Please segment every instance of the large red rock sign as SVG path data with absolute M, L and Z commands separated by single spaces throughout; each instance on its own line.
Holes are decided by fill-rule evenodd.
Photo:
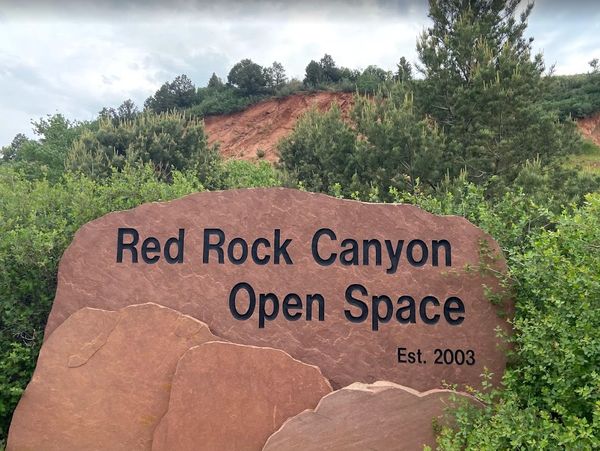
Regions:
M 336 389 L 354 382 L 387 380 L 422 390 L 442 387 L 444 382 L 478 386 L 485 368 L 494 373 L 497 381 L 505 367 L 505 353 L 496 329 L 508 331 L 509 304 L 495 305 L 486 298 L 486 289 L 498 287 L 492 274 L 504 271 L 504 260 L 490 258 L 489 253 L 498 254 L 498 247 L 490 237 L 462 217 L 436 216 L 409 205 L 369 204 L 287 189 L 257 189 L 199 193 L 166 203 L 146 204 L 132 210 L 109 214 L 82 227 L 61 260 L 56 297 L 46 330 L 46 339 L 71 314 L 83 307 L 117 310 L 130 304 L 152 301 L 180 311 L 208 324 L 215 335 L 236 343 L 277 348 L 306 363 L 318 366 Z M 493 271 L 480 271 L 482 263 L 491 263 Z

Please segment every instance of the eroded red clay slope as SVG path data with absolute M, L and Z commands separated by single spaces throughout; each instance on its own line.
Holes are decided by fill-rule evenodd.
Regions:
M 582 134 L 587 138 L 593 141 L 596 145 L 600 146 L 600 113 L 596 113 L 595 115 L 583 119 L 579 119 L 577 122 L 578 127 Z
M 344 112 L 348 112 L 352 104 L 353 94 L 336 92 L 317 92 L 296 94 L 280 99 L 270 99 L 254 105 L 243 111 L 226 115 L 205 117 L 205 127 L 210 143 L 219 142 L 222 155 L 226 158 L 256 160 L 258 151 L 264 151 L 264 159 L 270 161 L 278 161 L 276 146 L 279 140 L 289 134 L 300 116 L 314 106 L 322 111 L 327 110 L 335 101 Z

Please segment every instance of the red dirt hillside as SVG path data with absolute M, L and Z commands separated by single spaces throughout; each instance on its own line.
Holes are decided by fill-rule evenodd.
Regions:
M 577 120 L 577 124 L 579 129 L 584 136 L 585 137 L 591 140 L 598 146 L 600 146 L 600 113 L 595 114 L 595 115 L 585 118 Z
M 205 128 L 210 143 L 220 142 L 220 150 L 223 157 L 248 160 L 256 160 L 258 150 L 264 151 L 264 159 L 270 161 L 278 161 L 276 146 L 279 140 L 289 134 L 300 116 L 314 106 L 321 111 L 327 110 L 335 101 L 345 113 L 350 109 L 353 99 L 353 93 L 329 92 L 319 92 L 315 93 L 301 93 L 278 99 L 270 99 L 251 106 L 243 111 L 226 115 L 205 117 Z

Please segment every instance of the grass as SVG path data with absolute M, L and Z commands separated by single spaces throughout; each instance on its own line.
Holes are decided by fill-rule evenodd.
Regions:
M 590 140 L 589 139 L 585 139 L 580 153 L 571 157 L 568 163 L 570 167 L 575 167 L 580 168 L 581 171 L 587 173 L 600 175 L 600 147 Z

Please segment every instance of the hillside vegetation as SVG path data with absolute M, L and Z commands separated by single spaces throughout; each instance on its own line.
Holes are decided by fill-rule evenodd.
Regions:
M 264 68 L 246 59 L 235 65 L 224 82 L 214 74 L 205 87 L 197 88 L 184 74 L 165 84 L 147 100 L 142 112 L 129 100 L 117 108 L 104 108 L 94 122 L 72 122 L 57 114 L 34 122 L 35 140 L 19 135 L 3 149 L 0 167 L 0 381 L 0 440 L 5 439 L 13 410 L 33 371 L 55 290 L 58 261 L 79 226 L 106 213 L 157 200 L 168 200 L 196 191 L 262 186 L 287 186 L 372 202 L 408 202 L 434 213 L 462 215 L 497 239 L 508 261 L 509 274 L 500 281 L 513 293 L 516 304 L 510 361 L 500 387 L 488 386 L 489 374 L 483 374 L 484 391 L 474 393 L 486 407 L 476 413 L 466 406 L 453 411 L 456 427 L 439 430 L 440 449 L 600 449 L 600 175 L 577 164 L 595 156 L 595 144 L 583 141 L 573 120 L 598 111 L 598 66 L 592 62 L 590 72 L 573 77 L 547 76 L 541 55 L 534 55 L 526 35 L 529 9 L 517 17 L 518 0 L 468 2 L 431 0 L 429 12 L 432 25 L 418 38 L 419 73 L 402 57 L 392 73 L 373 66 L 361 71 L 337 67 L 331 55 L 308 63 L 304 80 L 288 80 L 280 63 Z M 344 104 L 329 107 L 330 91 L 344 91 Z M 233 150 L 219 150 L 219 142 L 230 142 Z M 270 148 L 257 144 L 264 138 L 272 144 Z M 296 114 L 300 98 L 304 115 Z M 239 111 L 262 100 L 253 110 Z M 301 90 L 312 94 L 290 97 Z M 225 158 L 241 157 L 257 161 Z

